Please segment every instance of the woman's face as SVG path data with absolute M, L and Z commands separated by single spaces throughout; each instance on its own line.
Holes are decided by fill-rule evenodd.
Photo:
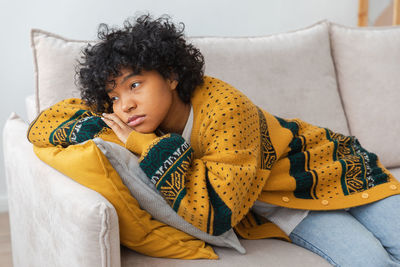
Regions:
M 156 71 L 143 71 L 139 74 L 135 74 L 130 68 L 123 68 L 121 71 L 122 75 L 112 78 L 110 83 L 107 86 L 106 91 L 113 104 L 113 111 L 121 120 L 134 130 L 141 133 L 150 133 L 155 131 L 158 127 L 162 128 L 167 125 L 173 115 L 170 111 L 179 99 L 176 89 L 178 82 L 175 80 L 165 79 Z

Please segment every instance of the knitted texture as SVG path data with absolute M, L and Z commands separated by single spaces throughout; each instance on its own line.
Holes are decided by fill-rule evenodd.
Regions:
M 214 235 L 218 235 L 233 227 L 245 238 L 273 237 L 289 239 L 270 222 L 257 222 L 249 211 L 256 199 L 269 203 L 290 208 L 317 210 L 341 209 L 366 204 L 400 192 L 398 182 L 389 171 L 382 166 L 376 155 L 365 150 L 354 136 L 345 136 L 325 128 L 312 125 L 299 119 L 285 119 L 272 115 L 256 106 L 243 94 L 225 82 L 212 77 L 205 77 L 204 85 L 196 89 L 191 101 L 194 113 L 191 146 L 185 143 L 181 136 L 172 135 L 160 141 L 160 145 L 152 143 L 152 149 L 157 150 L 156 155 L 166 154 L 162 158 L 153 156 L 142 160 L 148 165 L 163 166 L 159 169 L 162 179 L 155 178 L 149 172 L 149 176 L 176 211 L 186 220 L 202 230 Z M 248 223 L 238 224 L 242 219 Z M 140 166 L 146 170 L 145 164 Z M 162 180 L 162 190 L 159 185 Z

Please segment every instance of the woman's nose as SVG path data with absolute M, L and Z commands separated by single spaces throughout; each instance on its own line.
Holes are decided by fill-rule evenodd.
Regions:
M 128 112 L 135 108 L 136 108 L 136 104 L 134 100 L 135 99 L 133 99 L 129 97 L 128 97 L 124 99 L 122 99 L 122 105 L 121 107 L 124 112 Z

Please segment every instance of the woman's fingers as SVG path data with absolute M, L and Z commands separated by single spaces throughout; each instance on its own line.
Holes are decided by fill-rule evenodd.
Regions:
M 115 132 L 118 136 L 118 133 L 120 130 L 119 124 L 118 126 L 114 121 L 104 117 L 101 117 L 101 119 Z
M 102 118 L 105 123 L 109 126 L 120 139 L 121 128 L 119 124 L 113 120 L 113 118 L 105 114 L 104 113 Z
M 112 121 L 121 128 L 125 128 L 126 124 L 123 122 L 121 120 L 115 113 L 111 113 L 109 114 L 103 113 L 103 116 L 108 119 Z
M 122 142 L 125 143 L 129 135 L 133 130 L 127 125 L 123 122 L 120 119 L 117 115 L 113 113 L 111 114 L 107 114 L 103 113 L 103 117 L 102 118 L 105 123 L 111 128 Z

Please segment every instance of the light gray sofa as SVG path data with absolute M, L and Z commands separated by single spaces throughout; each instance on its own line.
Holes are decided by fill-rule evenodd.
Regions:
M 189 41 L 200 48 L 206 59 L 206 74 L 223 79 L 245 93 L 258 105 L 275 115 L 286 118 L 300 118 L 306 121 L 346 135 L 355 135 L 365 148 L 377 154 L 382 162 L 395 176 L 400 178 L 400 143 L 397 136 L 400 132 L 400 27 L 368 28 L 354 28 L 342 26 L 324 20 L 305 28 L 290 32 L 258 37 L 189 37 Z M 27 124 L 13 112 L 5 125 L 3 133 L 4 153 L 8 191 L 13 259 L 14 267 L 36 266 L 40 267 L 67 266 L 81 267 L 160 266 L 330 266 L 326 261 L 317 255 L 290 243 L 278 240 L 239 240 L 248 252 L 244 255 L 228 248 L 214 247 L 220 260 L 182 260 L 155 258 L 142 255 L 121 246 L 119 242 L 118 218 L 114 207 L 98 193 L 82 186 L 43 163 L 33 153 L 32 146 L 26 139 Z M 32 41 L 35 63 L 36 87 L 34 95 L 25 98 L 29 122 L 42 110 L 65 98 L 79 95 L 73 81 L 74 61 L 85 41 L 70 40 L 39 30 L 32 30 Z

